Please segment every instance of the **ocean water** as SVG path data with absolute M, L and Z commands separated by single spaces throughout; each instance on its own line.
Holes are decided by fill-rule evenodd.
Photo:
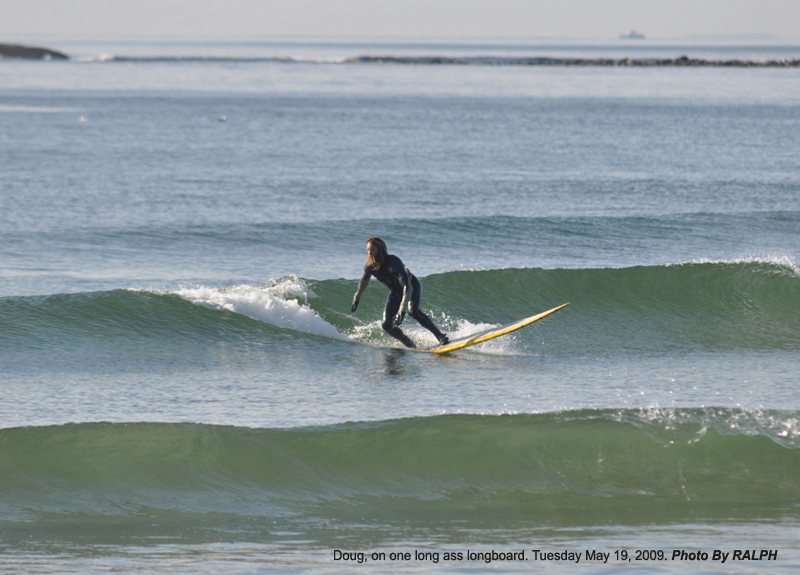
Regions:
M 800 46 L 779 44 L 571 43 L 296 41 L 267 42 L 91 41 L 32 42 L 69 53 L 69 62 L 0 61 L 0 573 L 432 573 L 563 571 L 590 573 L 796 573 L 800 559 L 800 68 L 525 66 L 515 57 L 799 59 Z M 355 315 L 348 312 L 371 235 L 379 235 L 422 281 L 422 307 L 444 331 L 459 337 L 571 302 L 560 312 L 514 334 L 442 357 L 406 351 L 379 328 L 386 288 L 373 281 Z M 421 347 L 435 344 L 432 336 L 409 318 L 404 328 Z M 467 64 L 433 64 L 437 57 L 466 58 Z

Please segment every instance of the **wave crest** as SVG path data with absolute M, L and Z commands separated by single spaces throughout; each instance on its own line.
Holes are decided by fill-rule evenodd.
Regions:
M 330 338 L 344 340 L 349 339 L 337 331 L 336 327 L 325 321 L 308 304 L 309 297 L 316 297 L 303 280 L 292 275 L 262 287 L 244 285 L 228 288 L 187 288 L 178 290 L 176 294 L 192 303 L 213 309 L 224 310 L 254 318 L 278 327 Z

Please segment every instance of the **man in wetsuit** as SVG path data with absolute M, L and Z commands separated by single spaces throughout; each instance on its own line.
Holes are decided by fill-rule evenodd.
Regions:
M 378 237 L 372 237 L 367 240 L 368 259 L 351 306 L 352 314 L 356 311 L 361 296 L 366 289 L 372 275 L 388 287 L 390 292 L 385 305 L 382 327 L 388 334 L 402 342 L 406 347 L 415 348 L 415 344 L 405 335 L 399 327 L 405 317 L 406 311 L 424 327 L 433 333 L 441 345 L 449 343 L 448 337 L 439 330 L 428 316 L 419 309 L 422 290 L 419 280 L 409 271 L 398 257 L 388 254 L 385 242 Z

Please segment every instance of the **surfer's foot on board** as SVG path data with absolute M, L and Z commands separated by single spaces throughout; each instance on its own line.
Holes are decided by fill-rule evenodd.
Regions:
M 412 341 L 407 337 L 403 338 L 398 338 L 406 347 L 412 349 L 416 349 L 416 346 L 413 341 Z
M 416 349 L 416 346 L 413 341 L 398 328 L 395 328 L 387 331 L 390 335 L 398 340 L 406 347 L 412 349 Z
M 441 335 L 437 336 L 437 340 L 438 340 L 440 345 L 446 345 L 450 343 L 450 341 L 447 335 L 445 334 L 439 334 Z

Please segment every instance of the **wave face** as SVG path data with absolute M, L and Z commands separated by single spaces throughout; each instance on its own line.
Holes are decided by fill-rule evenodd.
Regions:
M 631 525 L 688 521 L 799 517 L 800 413 L 718 409 L 679 409 L 675 410 L 592 410 L 532 415 L 495 416 L 457 415 L 290 429 L 257 429 L 196 424 L 140 423 L 125 424 L 91 423 L 0 430 L 0 526 L 7 539 L 91 540 L 99 544 L 171 539 L 189 542 L 275 540 L 287 536 L 325 540 L 359 531 L 360 542 L 371 527 L 381 527 L 373 537 L 394 536 L 396 530 L 438 530 L 445 541 L 476 527 L 487 531 L 512 526 Z
M 639 352 L 667 352 L 678 349 L 797 349 L 800 344 L 800 275 L 790 262 L 745 261 L 728 263 L 696 263 L 668 266 L 570 270 L 516 269 L 451 273 L 427 278 L 423 288 L 434 292 L 433 301 L 447 301 L 446 315 L 458 310 L 463 316 L 501 324 L 570 301 L 571 306 L 542 326 L 548 338 L 560 348 L 575 352 L 613 348 Z
M 513 269 L 452 272 L 423 277 L 424 305 L 441 328 L 457 336 L 531 315 L 569 301 L 568 309 L 515 335 L 515 353 L 552 353 L 572 355 L 628 353 L 673 354 L 689 351 L 800 350 L 800 273 L 791 261 L 714 262 L 616 269 Z M 357 283 L 351 280 L 310 280 L 289 276 L 265 286 L 240 286 L 228 288 L 190 288 L 169 292 L 127 290 L 0 299 L 1 342 L 7 357 L 50 350 L 55 354 L 90 349 L 92 354 L 160 354 L 177 346 L 192 349 L 220 342 L 282 341 L 313 336 L 329 342 L 351 340 L 382 346 L 392 342 L 379 327 L 386 290 L 376 284 L 367 291 L 355 317 L 347 312 Z M 422 344 L 428 344 L 427 333 L 410 320 L 407 329 Z

